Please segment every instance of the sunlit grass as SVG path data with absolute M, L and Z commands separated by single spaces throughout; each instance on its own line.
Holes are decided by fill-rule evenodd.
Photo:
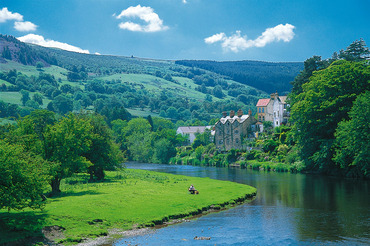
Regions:
M 31 235 L 40 235 L 41 228 L 45 226 L 57 225 L 66 228 L 64 234 L 65 238 L 60 240 L 76 241 L 86 237 L 93 237 L 106 234 L 109 228 L 131 229 L 135 226 L 150 226 L 172 218 L 189 216 L 207 208 L 211 205 L 218 205 L 228 203 L 235 203 L 235 201 L 255 192 L 255 188 L 246 185 L 225 181 L 214 180 L 207 178 L 198 178 L 139 170 L 126 170 L 119 172 L 108 172 L 106 181 L 102 183 L 87 183 L 88 175 L 81 175 L 65 180 L 61 187 L 63 194 L 59 197 L 48 199 L 48 203 L 43 211 L 31 211 L 15 212 L 7 213 L 4 209 L 0 213 L 0 244 L 15 239 L 21 235 L 25 237 Z M 200 191 L 200 195 L 190 195 L 187 190 L 191 183 Z M 95 218 L 104 222 L 94 223 Z M 11 233 L 18 230 L 17 235 Z

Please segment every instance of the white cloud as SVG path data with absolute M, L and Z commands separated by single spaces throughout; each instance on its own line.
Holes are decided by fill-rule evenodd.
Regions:
M 24 22 L 18 22 L 18 21 L 14 23 L 14 28 L 17 30 L 22 32 L 27 31 L 35 31 L 37 29 L 37 25 L 34 24 L 28 21 Z
M 205 42 L 209 44 L 211 44 L 225 39 L 226 37 L 225 33 L 219 33 L 205 39 Z
M 117 16 L 116 17 L 117 19 L 128 18 L 134 18 L 136 17 L 146 22 L 146 25 L 143 25 L 131 22 L 122 22 L 119 24 L 119 28 L 124 29 L 131 31 L 148 32 L 154 32 L 163 31 L 168 29 L 168 26 L 163 25 L 163 20 L 161 20 L 151 7 L 147 7 L 139 5 L 135 7 L 132 6 L 124 10 Z
M 205 43 L 212 44 L 217 42 L 221 42 L 221 45 L 225 51 L 231 51 L 236 53 L 245 49 L 253 47 L 263 47 L 270 43 L 275 42 L 281 41 L 288 42 L 292 40 L 295 34 L 292 30 L 296 27 L 290 24 L 286 24 L 284 25 L 280 24 L 272 28 L 267 28 L 257 39 L 253 40 L 248 40 L 246 36 L 241 36 L 241 31 L 235 31 L 237 32 L 228 38 L 225 33 L 219 33 L 204 39 Z
M 23 21 L 23 16 L 21 14 L 17 13 L 13 13 L 9 11 L 6 7 L 3 7 L 0 11 L 0 23 L 3 23 L 9 20 Z
M 89 54 L 90 53 L 88 50 L 84 50 L 78 47 L 70 45 L 69 44 L 56 41 L 47 39 L 45 40 L 43 36 L 39 35 L 31 34 L 30 34 L 17 38 L 19 40 L 26 43 L 30 43 L 46 47 L 52 47 L 61 49 L 69 51 L 81 53 L 85 53 Z
M 182 0 L 182 1 L 185 5 L 187 2 L 187 0 Z

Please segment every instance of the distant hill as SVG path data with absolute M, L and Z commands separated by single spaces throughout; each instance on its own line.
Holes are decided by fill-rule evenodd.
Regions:
M 196 120 L 203 120 L 203 124 L 208 124 L 210 119 L 219 117 L 222 111 L 236 110 L 241 109 L 246 113 L 250 109 L 255 113 L 257 100 L 268 96 L 265 92 L 245 84 L 234 81 L 226 76 L 200 68 L 195 68 L 177 64 L 173 61 L 148 59 L 118 56 L 86 54 L 71 52 L 54 48 L 49 48 L 23 43 L 11 36 L 0 34 L 0 118 L 19 115 L 24 116 L 36 108 L 43 107 L 63 114 L 70 111 L 91 110 L 96 111 L 111 120 L 116 119 L 128 119 L 128 112 L 135 116 L 159 116 L 176 120 L 190 121 L 195 124 Z M 2 106 L 7 110 L 1 110 Z
M 0 34 L 0 63 L 6 63 L 5 59 L 12 60 L 25 65 L 35 65 L 39 61 L 47 65 L 57 65 L 57 61 L 54 55 L 44 51 L 34 50 L 31 46 L 20 41 L 13 36 L 5 35 Z
M 280 93 L 285 93 L 291 90 L 291 86 L 290 84 L 303 68 L 303 62 L 277 62 L 277 63 L 258 61 L 226 61 L 222 62 L 201 60 L 179 60 L 175 63 L 190 67 L 200 68 L 230 77 L 233 80 L 251 86 L 269 93 L 277 91 Z

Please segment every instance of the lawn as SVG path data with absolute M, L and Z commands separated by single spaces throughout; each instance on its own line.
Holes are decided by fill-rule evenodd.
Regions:
M 115 228 L 127 230 L 135 227 L 150 226 L 172 218 L 187 217 L 207 209 L 212 205 L 223 206 L 229 203 L 233 204 L 236 200 L 244 199 L 246 195 L 250 195 L 256 192 L 255 188 L 246 185 L 225 181 L 214 180 L 207 178 L 198 178 L 139 170 L 127 170 L 107 172 L 107 180 L 102 183 L 87 183 L 88 175 L 81 175 L 65 180 L 61 187 L 63 194 L 55 198 L 49 198 L 45 209 L 41 211 L 24 210 L 19 212 L 0 210 L 0 244 L 31 236 L 42 236 L 41 231 L 42 227 L 55 225 L 65 228 L 64 236 L 54 241 L 58 243 L 68 243 L 81 241 L 82 238 L 93 237 L 106 234 L 108 229 Z M 199 190 L 200 195 L 190 195 L 186 189 L 192 184 Z

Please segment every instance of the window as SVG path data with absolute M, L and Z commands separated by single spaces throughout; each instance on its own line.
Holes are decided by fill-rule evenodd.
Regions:
M 261 121 L 261 116 L 259 116 L 259 121 Z
M 279 118 L 279 112 L 278 110 L 277 115 Z
M 222 144 L 223 142 L 222 138 L 220 141 L 219 139 L 219 144 Z
M 259 113 L 261 113 L 261 108 L 259 108 Z
M 227 139 L 226 142 L 226 144 L 229 144 L 229 139 Z
M 265 121 L 265 117 L 263 116 L 262 115 L 263 121 Z
M 276 117 L 276 112 L 274 112 L 274 117 Z
M 277 120 L 276 122 L 276 126 L 280 125 L 279 124 Z
M 238 134 L 240 132 L 237 130 L 235 130 L 235 134 Z
M 239 139 L 237 138 L 236 137 L 235 141 L 238 145 L 239 142 Z
M 262 108 L 262 113 L 264 113 L 264 108 Z

